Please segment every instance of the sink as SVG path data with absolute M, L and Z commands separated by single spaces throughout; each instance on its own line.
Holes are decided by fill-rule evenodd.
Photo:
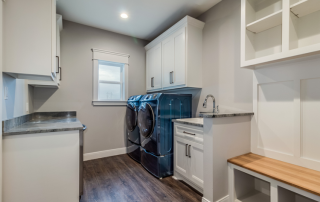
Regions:
M 203 124 L 203 118 L 188 118 L 184 119 L 177 119 L 181 121 L 194 123 Z
M 190 118 L 188 119 L 183 120 L 185 121 L 197 123 L 203 123 L 203 118 Z

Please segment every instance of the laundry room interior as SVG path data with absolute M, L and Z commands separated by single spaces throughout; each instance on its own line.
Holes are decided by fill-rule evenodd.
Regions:
M 252 202 L 320 202 L 320 130 L 319 126 L 320 101 L 320 0 L 163 0 L 159 1 L 137 0 L 1 0 L 0 5 L 0 81 L 0 96 L 2 127 L 0 173 L 0 202 Z

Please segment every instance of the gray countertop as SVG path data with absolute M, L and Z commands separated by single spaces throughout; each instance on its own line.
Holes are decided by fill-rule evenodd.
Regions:
M 61 131 L 82 130 L 83 126 L 76 116 L 75 112 L 54 112 L 52 113 L 38 113 L 27 115 L 27 119 L 25 116 L 19 117 L 9 120 L 3 122 L 3 128 L 5 128 L 3 132 L 3 136 L 14 135 L 29 134 L 40 133 L 57 132 Z M 10 125 L 10 127 L 7 126 Z
M 220 118 L 227 117 L 244 116 L 251 116 L 255 114 L 252 112 L 220 112 L 218 113 L 200 113 L 200 115 L 198 116 L 205 118 Z
M 203 118 L 187 118 L 185 119 L 176 119 L 172 120 L 172 122 L 184 124 L 189 125 L 200 127 L 203 127 Z

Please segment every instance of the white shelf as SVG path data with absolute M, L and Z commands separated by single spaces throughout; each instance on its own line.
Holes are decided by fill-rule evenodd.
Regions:
M 236 202 L 270 202 L 270 196 L 269 196 L 258 191 L 254 191 L 256 192 L 253 192 L 238 199 L 236 199 Z
M 320 0 L 301 0 L 303 1 L 299 1 L 299 2 L 292 5 L 291 6 L 291 11 L 299 17 L 303 17 L 304 16 L 320 10 Z
M 282 24 L 282 10 L 279 10 L 279 11 L 253 22 L 247 25 L 247 30 L 252 31 L 250 32 L 258 33 L 266 30 L 277 26 Z

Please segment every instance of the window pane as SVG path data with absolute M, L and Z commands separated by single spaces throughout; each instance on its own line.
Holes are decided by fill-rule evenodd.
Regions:
M 103 83 L 99 83 L 99 100 L 120 100 L 121 98 L 121 85 L 119 84 L 113 84 Z
M 99 80 L 110 81 L 114 81 L 119 82 L 122 80 L 120 79 L 121 73 L 121 67 L 116 66 L 104 65 L 99 64 Z

